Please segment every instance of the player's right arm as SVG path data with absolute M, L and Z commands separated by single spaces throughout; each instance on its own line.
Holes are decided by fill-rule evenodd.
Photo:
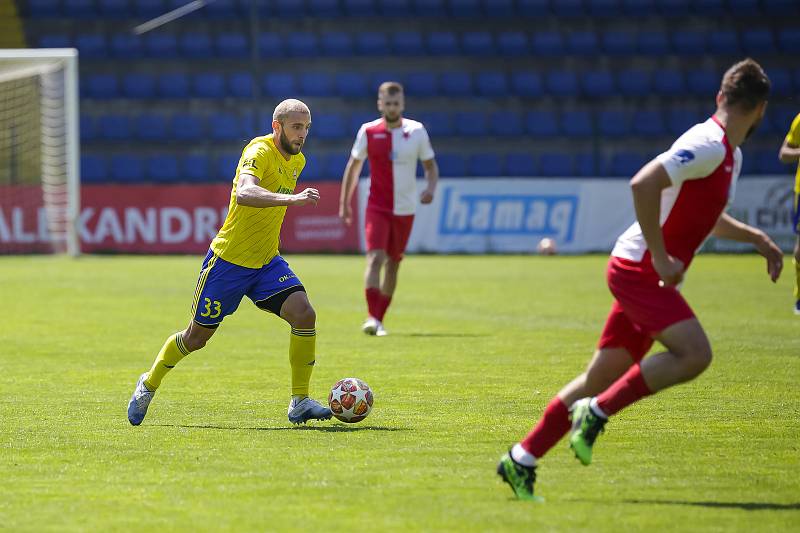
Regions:
M 320 198 L 319 191 L 313 188 L 308 188 L 297 194 L 284 194 L 272 192 L 264 188 L 259 185 L 259 178 L 252 174 L 244 172 L 240 172 L 237 186 L 236 199 L 238 205 L 261 208 L 280 206 L 298 206 L 305 205 L 310 203 L 316 205 Z
M 346 165 L 342 180 L 342 185 L 340 195 L 340 202 L 339 215 L 346 225 L 350 225 L 352 221 L 352 197 L 355 191 L 359 176 L 363 166 L 364 160 L 357 159 L 351 155 Z
M 798 114 L 793 121 L 789 131 L 783 143 L 779 152 L 779 160 L 785 164 L 795 163 L 800 159 L 800 114 Z

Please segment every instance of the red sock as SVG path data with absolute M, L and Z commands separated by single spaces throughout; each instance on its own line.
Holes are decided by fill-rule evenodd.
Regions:
M 542 417 L 534 428 L 525 438 L 521 443 L 522 447 L 537 458 L 540 458 L 560 440 L 569 430 L 571 426 L 568 409 L 560 398 L 556 396 L 550 402 L 545 409 Z
M 645 381 L 642 375 L 640 365 L 634 365 L 622 376 L 597 397 L 597 406 L 609 417 L 642 398 L 652 394 Z
M 365 291 L 368 310 L 369 315 L 372 317 L 377 318 L 380 313 L 380 304 L 381 294 L 379 288 L 368 287 Z
M 380 293 L 376 310 L 378 314 L 373 316 L 382 322 L 386 312 L 391 302 L 392 296 Z

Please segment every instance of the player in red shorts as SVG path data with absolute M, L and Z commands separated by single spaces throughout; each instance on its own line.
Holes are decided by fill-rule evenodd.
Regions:
M 711 348 L 703 328 L 677 288 L 694 255 L 709 235 L 750 243 L 767 259 L 767 270 L 774 283 L 782 270 L 782 253 L 766 234 L 723 213 L 733 194 L 742 159 L 739 147 L 762 120 L 771 83 L 758 63 L 749 58 L 732 66 L 725 74 L 716 98 L 717 109 L 712 117 L 688 130 L 666 151 L 644 166 L 630 182 L 638 221 L 619 237 L 610 257 L 607 273 L 608 285 L 615 299 L 596 351 L 585 372 L 576 377 L 553 398 L 534 429 L 499 460 L 498 473 L 521 499 L 535 499 L 533 488 L 537 461 L 571 429 L 569 444 L 578 459 L 586 466 L 591 462 L 593 443 L 609 417 L 640 399 L 671 386 L 691 380 L 703 372 L 711 362 Z M 668 350 L 644 358 L 655 339 Z
M 340 198 L 340 216 L 348 226 L 352 221 L 351 201 L 365 159 L 369 157 L 371 180 L 365 220 L 365 235 L 367 254 L 367 267 L 365 275 L 365 292 L 369 316 L 361 328 L 366 334 L 381 336 L 387 335 L 382 323 L 396 287 L 399 266 L 411 232 L 416 205 L 416 167 L 419 159 L 422 163 L 428 185 L 419 198 L 422 204 L 432 203 L 438 178 L 438 168 L 427 132 L 421 123 L 403 117 L 404 103 L 403 86 L 396 82 L 386 82 L 380 85 L 378 96 L 378 109 L 382 115 L 379 119 L 363 124 L 359 130 L 344 172 Z

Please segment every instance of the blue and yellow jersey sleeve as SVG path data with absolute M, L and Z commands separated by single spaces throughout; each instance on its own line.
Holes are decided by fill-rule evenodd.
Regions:
M 236 199 L 237 188 L 241 173 L 253 174 L 258 180 L 258 185 L 272 192 L 280 194 L 293 194 L 297 180 L 305 165 L 305 157 L 301 154 L 292 156 L 286 161 L 275 146 L 272 135 L 254 138 L 244 149 L 237 166 L 231 191 L 228 214 L 221 228 L 211 245 L 212 252 L 230 263 L 249 268 L 259 268 L 267 263 L 278 254 L 280 230 L 286 211 L 286 206 L 259 208 L 238 205 Z
M 785 138 L 786 143 L 794 147 L 800 147 L 800 113 L 794 119 Z M 800 193 L 800 162 L 798 162 L 798 167 L 796 172 L 795 187 L 795 192 Z

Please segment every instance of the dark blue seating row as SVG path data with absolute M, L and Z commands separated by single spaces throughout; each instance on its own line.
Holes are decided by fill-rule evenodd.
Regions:
M 714 16 L 729 14 L 748 16 L 763 14 L 779 16 L 798 12 L 798 4 L 791 0 L 511 0 L 273 0 L 259 3 L 259 13 L 263 16 L 332 18 L 337 17 L 383 16 L 454 17 L 458 18 L 511 17 L 517 16 L 538 18 L 548 16 L 569 17 L 669 16 L 699 15 Z M 27 0 L 23 5 L 23 13 L 31 17 L 50 18 L 65 16 L 75 18 L 107 18 L 154 17 L 186 4 L 186 0 Z M 194 14 L 194 18 L 231 19 L 247 15 L 250 11 L 250 0 L 217 0 Z
M 285 72 L 271 72 L 262 76 L 259 85 L 262 94 L 277 98 L 302 96 L 307 97 L 337 96 L 347 98 L 360 98 L 374 95 L 382 81 L 395 80 L 404 83 L 408 94 L 415 97 L 475 97 L 498 98 L 508 97 L 537 98 L 547 95 L 572 98 L 642 97 L 647 96 L 681 97 L 690 96 L 708 97 L 718 90 L 722 74 L 711 70 L 693 70 L 686 72 L 669 69 L 652 72 L 635 69 L 615 71 L 590 70 L 579 73 L 572 70 L 536 71 L 516 71 L 509 74 L 498 71 L 481 72 L 474 74 L 465 71 L 392 73 L 380 72 L 369 74 L 354 72 L 308 72 L 297 75 Z M 170 72 L 159 76 L 143 73 L 129 73 L 119 78 L 113 74 L 94 74 L 81 80 L 82 97 L 102 99 L 119 98 L 250 98 L 253 93 L 253 75 L 247 72 L 236 72 L 228 75 L 214 72 L 202 72 L 191 75 L 179 72 Z M 794 71 L 781 68 L 767 70 L 773 84 L 772 96 L 794 96 L 800 89 L 800 68 Z
M 564 32 L 552 31 L 534 32 L 510 31 L 495 33 L 484 31 L 469 31 L 459 34 L 447 31 L 420 32 L 410 30 L 391 34 L 375 31 L 360 32 L 355 35 L 343 32 L 293 32 L 290 39 L 275 33 L 262 33 L 258 39 L 259 53 L 265 57 L 289 56 L 294 57 L 406 56 L 544 56 L 555 57 L 565 55 L 592 56 L 603 54 L 618 56 L 640 55 L 659 56 L 670 54 L 697 56 L 708 53 L 730 55 L 760 55 L 781 52 L 794 53 L 800 45 L 800 28 L 789 28 L 773 31 L 767 27 L 756 27 L 737 32 L 734 28 L 706 31 L 682 30 L 669 33 L 662 31 L 635 32 L 610 30 L 605 32 L 585 31 Z M 109 39 L 104 34 L 92 33 L 79 34 L 72 38 L 66 34 L 50 34 L 42 36 L 37 43 L 43 48 L 77 47 L 83 59 L 134 58 L 169 59 L 248 58 L 250 45 L 245 34 L 227 32 L 216 34 L 190 32 L 177 35 L 171 33 L 153 32 L 141 38 L 128 33 L 113 34 Z

